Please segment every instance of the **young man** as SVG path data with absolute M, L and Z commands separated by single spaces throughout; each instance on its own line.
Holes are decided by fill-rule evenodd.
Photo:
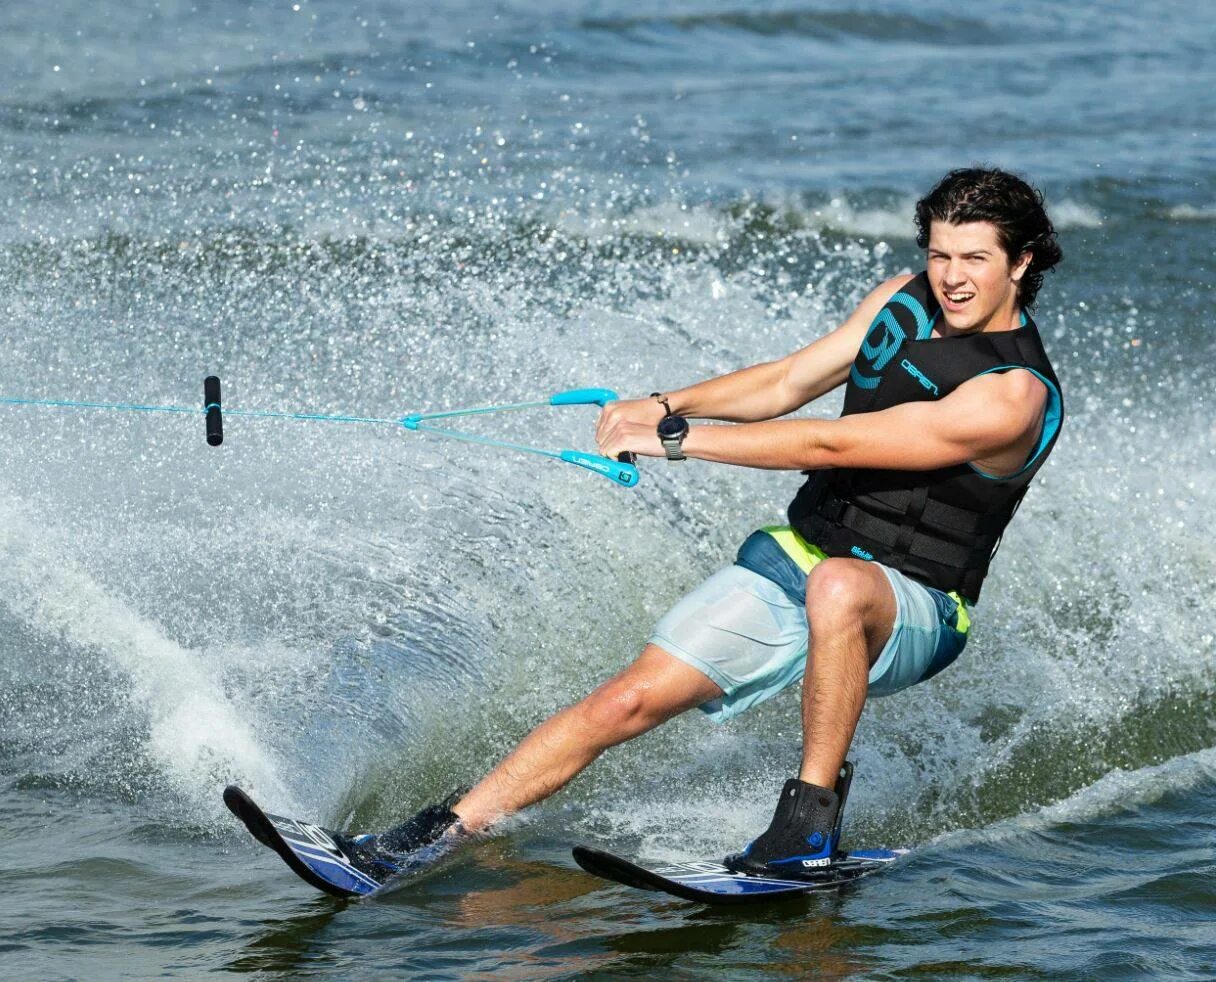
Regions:
M 893 278 L 877 286 L 838 329 L 789 356 L 669 393 L 610 404 L 600 418 L 596 440 L 606 457 L 623 451 L 680 461 L 688 457 L 743 466 L 804 471 L 810 476 L 789 507 L 789 526 L 756 531 L 742 545 L 735 564 L 711 576 L 663 617 L 636 662 L 577 703 L 542 723 L 470 791 L 444 805 L 433 806 L 366 846 L 390 851 L 418 846 L 452 830 L 477 831 L 556 792 L 605 750 L 696 706 L 723 721 L 805 677 L 802 695 L 803 750 L 799 773 L 784 784 L 771 826 L 728 864 L 754 873 L 812 873 L 837 854 L 842 766 L 867 695 L 888 695 L 931 677 L 953 661 L 966 643 L 973 604 L 1005 526 L 1056 441 L 1062 417 L 1060 387 L 1029 313 L 1045 273 L 1062 258 L 1039 193 L 1019 178 L 995 169 L 951 171 L 916 207 L 919 246 L 927 249 L 927 271 Z M 844 384 L 844 413 L 836 420 L 777 419 Z M 724 420 L 738 425 L 688 425 L 688 418 Z

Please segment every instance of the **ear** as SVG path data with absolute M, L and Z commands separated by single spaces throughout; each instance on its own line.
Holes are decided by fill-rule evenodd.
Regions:
M 1023 278 L 1033 258 L 1033 251 L 1028 249 L 1022 252 L 1011 269 L 1010 275 L 1013 282 L 1017 283 Z

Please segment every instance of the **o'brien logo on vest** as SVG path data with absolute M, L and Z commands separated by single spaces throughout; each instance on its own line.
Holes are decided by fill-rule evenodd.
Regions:
M 935 397 L 939 395 L 939 391 L 937 385 L 924 375 L 918 368 L 905 358 L 901 362 L 901 367 L 920 383 L 922 387 L 932 393 Z
M 881 381 L 882 372 L 906 339 L 906 334 L 890 310 L 884 307 L 873 323 L 859 350 L 860 360 L 864 360 L 869 370 L 876 373 L 876 378 L 862 374 L 855 364 L 851 373 L 854 384 L 866 389 L 876 388 Z

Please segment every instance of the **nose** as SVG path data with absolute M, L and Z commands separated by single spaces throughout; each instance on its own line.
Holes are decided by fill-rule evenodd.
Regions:
M 946 286 L 961 286 L 967 279 L 962 260 L 957 258 L 950 258 L 943 273 L 943 281 Z

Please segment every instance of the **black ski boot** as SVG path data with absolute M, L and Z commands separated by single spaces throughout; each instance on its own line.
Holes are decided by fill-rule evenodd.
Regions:
M 854 768 L 846 760 L 833 790 L 792 778 L 785 783 L 770 826 L 740 854 L 729 856 L 723 862 L 732 871 L 746 874 L 790 878 L 815 878 L 817 872 L 822 873 L 842 854 L 839 848 L 843 812 Z

